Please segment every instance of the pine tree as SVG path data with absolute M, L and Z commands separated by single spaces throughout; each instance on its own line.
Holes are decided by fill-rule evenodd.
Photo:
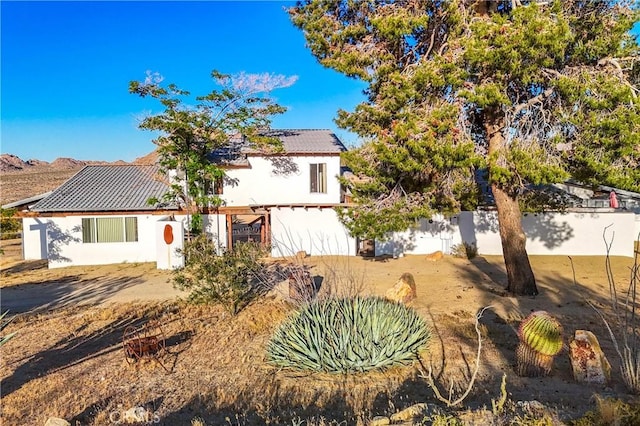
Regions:
M 587 184 L 605 183 L 633 190 L 640 190 L 640 119 L 638 115 L 638 43 L 630 32 L 639 15 L 637 5 L 623 1 L 429 0 L 406 0 L 399 2 L 372 0 L 317 1 L 307 0 L 288 10 L 294 24 L 303 31 L 309 48 L 321 64 L 367 83 L 366 100 L 352 112 L 338 111 L 337 124 L 362 136 L 364 144 L 344 157 L 356 177 L 344 182 L 350 188 L 357 206 L 342 211 L 342 219 L 355 236 L 382 237 L 390 231 L 402 230 L 435 212 L 450 212 L 477 207 L 479 193 L 476 176 L 483 170 L 495 202 L 508 280 L 508 291 L 517 295 L 534 295 L 538 292 L 526 250 L 526 239 L 521 222 L 522 203 L 538 199 L 531 194 L 543 185 L 562 182 L 571 177 Z

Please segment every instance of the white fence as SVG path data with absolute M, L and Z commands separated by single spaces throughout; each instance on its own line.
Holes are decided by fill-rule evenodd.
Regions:
M 607 238 L 612 239 L 610 253 L 614 256 L 634 256 L 634 242 L 640 231 L 640 216 L 630 212 L 617 212 L 610 209 L 585 209 L 563 213 L 553 213 L 525 214 L 522 218 L 523 228 L 527 237 L 527 252 L 531 255 L 606 255 L 606 247 L 602 234 L 607 228 Z M 497 213 L 493 211 L 476 211 L 474 212 L 463 212 L 449 218 L 435 217 L 431 220 L 422 220 L 418 226 L 405 232 L 394 233 L 387 242 L 376 241 L 376 255 L 387 254 L 397 256 L 404 254 L 425 254 L 440 250 L 444 253 L 450 253 L 453 246 L 465 242 L 477 245 L 479 255 L 502 255 L 502 247 L 498 228 Z

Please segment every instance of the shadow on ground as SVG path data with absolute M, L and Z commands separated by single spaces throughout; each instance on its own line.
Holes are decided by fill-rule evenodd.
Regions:
M 3 288 L 2 292 L 1 307 L 2 311 L 8 310 L 13 313 L 26 312 L 36 312 L 86 304 L 98 304 L 107 300 L 117 293 L 125 289 L 145 282 L 142 276 L 132 277 L 102 277 L 90 280 L 83 280 L 80 275 L 69 275 L 64 277 L 37 283 L 29 283 Z

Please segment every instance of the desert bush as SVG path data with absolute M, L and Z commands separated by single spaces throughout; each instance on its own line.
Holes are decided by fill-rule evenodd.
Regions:
M 632 426 L 640 424 L 640 405 L 636 404 L 629 404 L 618 399 L 608 398 L 603 398 L 597 395 L 595 397 L 596 405 L 596 409 L 588 412 L 582 417 L 569 423 L 573 426 L 607 426 L 611 425 L 626 426 Z
M 22 227 L 22 223 L 20 219 L 15 217 L 16 209 L 8 209 L 0 208 L 0 238 L 4 240 L 4 239 L 8 239 L 19 238 Z
M 204 234 L 196 236 L 193 240 L 185 242 L 183 251 L 185 258 L 185 267 L 174 271 L 173 280 L 176 287 L 180 289 L 189 291 L 189 301 L 197 303 L 218 303 L 222 305 L 232 314 L 236 314 L 259 294 L 263 284 L 258 278 L 266 268 L 266 249 L 255 243 L 236 243 L 233 250 L 221 250 L 220 254 L 217 245 Z
M 454 257 L 461 258 L 472 259 L 476 257 L 478 253 L 478 247 L 473 243 L 464 242 L 459 244 L 453 245 L 451 249 L 451 253 Z
M 603 234 L 606 250 L 606 256 L 605 267 L 608 279 L 611 303 L 615 318 L 614 329 L 599 310 L 589 301 L 590 306 L 598 313 L 607 328 L 617 354 L 620 359 L 620 368 L 623 381 L 629 392 L 640 395 L 640 320 L 637 308 L 637 287 L 640 282 L 640 253 L 636 252 L 633 265 L 630 269 L 629 282 L 627 287 L 626 296 L 623 302 L 618 296 L 618 290 L 615 282 L 610 259 L 610 250 L 615 236 L 615 232 L 607 239 L 607 232 L 609 227 L 605 227 Z M 640 234 L 637 239 L 640 240 Z
M 431 334 L 430 329 L 422 318 L 412 309 L 398 303 L 375 297 L 331 298 L 306 305 L 281 325 L 275 332 L 267 346 L 267 358 L 273 364 L 279 367 L 301 370 L 335 373 L 348 373 L 368 371 L 410 362 L 416 359 L 419 351 L 428 344 Z

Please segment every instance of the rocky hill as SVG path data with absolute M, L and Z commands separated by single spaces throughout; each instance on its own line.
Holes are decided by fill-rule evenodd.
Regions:
M 106 164 L 121 165 L 130 164 L 121 160 L 114 162 L 77 160 L 72 158 L 59 158 L 51 162 L 34 159 L 24 160 L 15 155 L 9 154 L 0 154 L 0 206 L 19 200 L 38 195 L 51 191 L 59 186 L 71 177 L 86 165 L 102 165 Z M 153 164 L 157 159 L 156 151 L 132 161 L 132 164 Z
M 37 169 L 66 170 L 71 170 L 80 168 L 86 165 L 95 164 L 128 164 L 125 162 L 120 160 L 112 163 L 101 161 L 90 161 L 78 160 L 71 158 L 60 157 L 50 163 L 46 161 L 35 159 L 24 160 L 13 154 L 0 154 L 0 172 L 10 172 L 33 171 Z M 146 158 L 146 156 L 140 158 Z

